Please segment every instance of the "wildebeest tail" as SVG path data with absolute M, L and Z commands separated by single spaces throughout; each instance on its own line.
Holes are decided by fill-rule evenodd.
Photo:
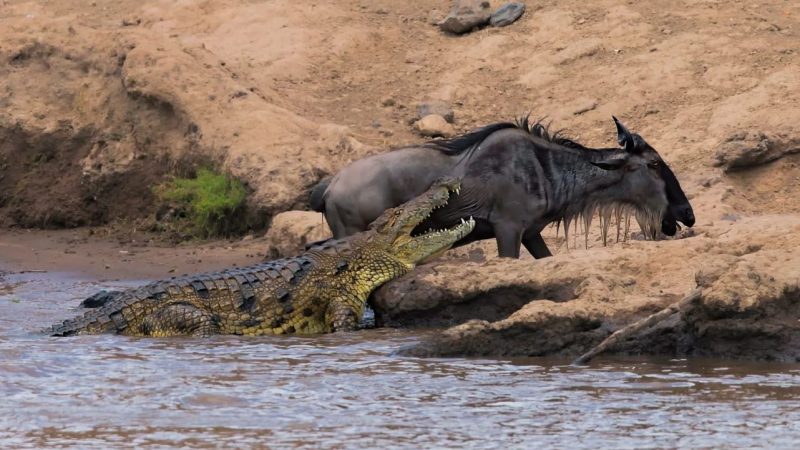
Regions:
M 332 177 L 326 177 L 321 180 L 317 185 L 312 188 L 310 193 L 309 204 L 313 211 L 324 213 L 325 209 L 325 197 L 324 195 L 331 181 Z

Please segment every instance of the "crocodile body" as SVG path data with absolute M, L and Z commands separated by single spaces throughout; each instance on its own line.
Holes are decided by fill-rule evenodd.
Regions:
M 254 335 L 295 333 L 319 333 L 332 331 L 337 328 L 352 328 L 356 325 L 348 320 L 361 317 L 368 292 L 357 279 L 357 273 L 348 273 L 346 261 L 338 256 L 350 250 L 346 242 L 329 242 L 318 248 L 312 248 L 302 256 L 263 263 L 247 267 L 161 281 L 120 293 L 101 306 L 53 328 L 51 335 L 66 335 L 80 333 L 113 332 L 121 334 L 159 336 L 182 334 L 231 334 Z M 408 272 L 404 266 L 387 267 L 384 280 L 388 280 Z M 336 322 L 337 310 L 341 320 Z
M 102 305 L 82 315 L 51 327 L 47 333 L 56 336 L 107 332 L 136 336 L 210 335 L 217 334 L 258 335 L 296 333 L 308 334 L 357 329 L 370 293 L 381 284 L 409 272 L 420 261 L 445 250 L 473 229 L 475 223 L 471 220 L 453 229 L 428 233 L 419 237 L 411 237 L 411 231 L 434 209 L 443 205 L 459 186 L 457 181 L 446 179 L 421 196 L 382 215 L 369 230 L 341 240 L 330 240 L 312 247 L 301 256 L 272 261 L 246 267 L 155 282 L 142 287 L 113 294 Z

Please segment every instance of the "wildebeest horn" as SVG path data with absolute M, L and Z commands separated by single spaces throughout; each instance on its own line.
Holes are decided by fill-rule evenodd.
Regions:
M 628 152 L 633 153 L 635 149 L 635 144 L 634 139 L 632 135 L 628 130 L 616 117 L 612 115 L 612 117 L 616 125 L 617 130 L 618 134 L 618 144 L 622 147 Z

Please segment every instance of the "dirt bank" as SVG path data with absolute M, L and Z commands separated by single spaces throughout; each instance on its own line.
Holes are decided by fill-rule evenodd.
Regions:
M 203 252 L 202 263 L 184 265 L 186 271 L 205 270 L 258 259 L 292 253 L 325 234 L 318 215 L 282 211 L 305 209 L 309 186 L 354 159 L 398 145 L 422 141 L 411 126 L 420 102 L 437 99 L 452 107 L 455 132 L 529 112 L 535 117 L 547 116 L 571 136 L 587 145 L 606 146 L 613 142 L 612 113 L 654 145 L 674 169 L 694 207 L 698 225 L 680 239 L 654 243 L 634 239 L 603 249 L 593 229 L 586 249 L 548 230 L 545 237 L 557 256 L 550 261 L 497 261 L 491 242 L 451 252 L 447 260 L 383 288 L 376 297 L 376 307 L 388 326 L 457 326 L 423 347 L 431 354 L 574 354 L 620 325 L 666 305 L 699 284 L 709 291 L 701 308 L 658 329 L 668 339 L 631 344 L 629 352 L 651 349 L 678 354 L 755 355 L 758 351 L 732 345 L 739 339 L 780 348 L 793 342 L 793 328 L 776 313 L 794 314 L 793 280 L 800 237 L 796 224 L 800 217 L 800 51 L 800 5 L 786 2 L 697 2 L 549 1 L 530 3 L 520 20 L 505 28 L 485 28 L 454 38 L 431 25 L 449 11 L 449 0 L 411 2 L 344 0 L 313 2 L 223 0 L 188 3 L 160 1 L 0 1 L 0 227 L 74 227 L 104 225 L 95 235 L 81 234 L 82 245 L 94 246 L 99 233 L 114 238 L 101 253 L 115 256 L 102 263 L 93 254 L 82 264 L 123 277 L 156 277 Z M 154 214 L 151 186 L 166 177 L 210 162 L 244 180 L 251 193 L 248 201 L 263 225 L 275 224 L 267 239 L 165 249 L 140 238 L 134 256 L 114 241 L 130 245 L 137 220 Z M 66 243 L 58 240 L 35 264 L 44 268 L 83 266 Z M 28 256 L 18 234 L 3 250 L 0 260 L 21 263 Z M 163 257 L 154 270 L 139 267 Z M 733 323 L 753 332 L 736 334 Z
M 627 353 L 708 356 L 800 361 L 797 344 L 800 337 L 800 256 L 795 241 L 800 232 L 800 220 L 790 216 L 767 216 L 708 226 L 691 238 L 659 242 L 633 242 L 557 255 L 551 259 L 514 261 L 495 259 L 482 263 L 457 260 L 423 268 L 380 289 L 373 305 L 385 324 L 407 326 L 437 326 L 457 324 L 416 347 L 404 350 L 404 354 L 432 356 L 472 355 L 487 356 L 578 356 L 624 325 L 673 304 L 697 285 L 705 291 L 699 305 L 616 347 L 614 351 Z
M 420 101 L 437 98 L 453 106 L 457 131 L 530 112 L 547 117 L 587 144 L 606 145 L 613 141 L 610 114 L 615 114 L 655 145 L 672 165 L 704 218 L 718 216 L 726 207 L 751 213 L 798 211 L 798 187 L 776 184 L 791 179 L 797 161 L 779 162 L 765 174 L 719 176 L 717 147 L 745 132 L 775 140 L 797 137 L 800 54 L 792 44 L 797 38 L 800 7 L 783 2 L 686 4 L 678 1 L 634 5 L 616 0 L 597 2 L 536 2 L 513 26 L 481 29 L 460 37 L 447 36 L 430 23 L 450 9 L 447 0 L 428 0 L 406 5 L 386 0 L 366 3 L 356 0 L 318 3 L 221 1 L 187 5 L 170 2 L 48 2 L 4 0 L 0 44 L 0 182 L 2 222 L 6 225 L 68 227 L 102 223 L 152 213 L 149 186 L 167 174 L 189 169 L 200 161 L 217 163 L 248 183 L 253 192 L 250 202 L 266 219 L 286 209 L 304 209 L 308 186 L 351 160 L 396 145 L 421 141 L 410 125 Z

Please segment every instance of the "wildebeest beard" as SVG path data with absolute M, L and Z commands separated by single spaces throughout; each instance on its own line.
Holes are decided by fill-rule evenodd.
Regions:
M 631 222 L 631 217 L 635 218 L 645 238 L 653 240 L 657 239 L 662 229 L 662 217 L 669 213 L 662 210 L 655 210 L 643 208 L 638 208 L 633 205 L 622 203 L 614 203 L 601 205 L 590 203 L 579 209 L 565 213 L 563 218 L 555 222 L 556 229 L 558 235 L 563 224 L 566 245 L 569 245 L 570 229 L 572 227 L 573 246 L 577 248 L 577 235 L 583 234 L 585 247 L 588 248 L 589 233 L 596 214 L 598 218 L 603 245 L 607 246 L 609 239 L 609 232 L 615 230 L 615 242 L 626 241 L 630 234 Z

